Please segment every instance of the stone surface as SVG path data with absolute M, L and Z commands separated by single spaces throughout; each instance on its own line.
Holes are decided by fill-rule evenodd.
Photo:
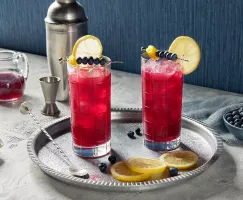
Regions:
M 48 75 L 48 70 L 46 58 L 41 56 L 27 54 L 30 62 L 30 73 L 26 88 L 25 95 L 19 100 L 13 103 L 0 103 L 0 137 L 5 145 L 0 150 L 0 200 L 56 200 L 79 199 L 93 200 L 97 199 L 110 200 L 127 200 L 131 199 L 136 200 L 159 199 L 209 199 L 213 200 L 236 199 L 243 199 L 243 160 L 242 156 L 243 152 L 243 148 L 224 145 L 225 149 L 222 155 L 217 162 L 204 173 L 184 184 L 149 192 L 127 193 L 122 193 L 104 192 L 73 187 L 53 179 L 42 172 L 30 159 L 27 152 L 26 145 L 29 136 L 37 128 L 34 122 L 27 116 L 21 115 L 18 110 L 19 105 L 24 101 L 30 101 L 34 106 L 33 112 L 41 122 L 42 124 L 46 124 L 55 118 L 41 115 L 40 113 L 44 100 L 38 79 L 43 76 Z M 141 91 L 140 76 L 118 71 L 112 71 L 112 107 L 141 107 Z M 200 87 L 185 84 L 183 101 L 188 102 L 196 99 L 199 100 L 217 95 L 230 94 L 227 92 Z M 56 102 L 61 112 L 60 117 L 69 115 L 69 107 L 68 102 L 64 103 Z

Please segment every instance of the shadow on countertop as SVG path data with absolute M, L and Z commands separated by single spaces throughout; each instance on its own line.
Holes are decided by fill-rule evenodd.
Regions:
M 33 102 L 34 98 L 32 96 L 26 95 L 24 94 L 23 96 L 16 100 L 12 101 L 8 101 L 0 102 L 0 106 L 6 107 L 9 108 L 18 108 L 23 102 L 28 101 Z
M 3 161 L 0 157 L 0 168 L 2 164 L 3 166 L 4 162 L 4 159 Z

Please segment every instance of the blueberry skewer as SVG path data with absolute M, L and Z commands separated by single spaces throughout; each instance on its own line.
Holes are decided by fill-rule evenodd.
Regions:
M 171 53 L 167 51 L 163 50 L 164 51 L 158 50 L 156 51 L 156 55 L 158 58 L 165 59 L 175 61 L 178 59 L 181 60 L 188 62 L 189 62 L 188 60 L 181 58 L 178 57 L 177 54 Z M 142 47 L 141 50 L 142 52 L 146 52 L 146 48 Z
M 102 66 L 107 65 L 111 63 L 122 63 L 124 62 L 116 61 L 106 61 L 106 59 L 102 57 L 100 58 L 93 58 L 92 56 L 88 58 L 86 57 L 83 58 L 79 57 L 77 58 L 76 61 L 78 65 L 82 64 L 86 65 L 87 64 L 91 65 L 93 64 L 97 65 L 100 64 Z
M 167 51 L 162 51 L 158 50 L 156 53 L 156 56 L 163 59 L 164 58 L 170 60 L 177 61 L 175 60 L 179 59 L 177 56 L 177 54 L 171 53 Z
M 159 50 L 156 52 L 156 56 L 162 59 L 164 58 L 168 60 L 176 61 L 178 58 L 178 60 L 182 60 L 188 62 L 189 62 L 188 60 L 181 58 L 178 57 L 177 54 L 168 52 L 169 51 L 163 51 Z
M 70 63 L 74 65 L 74 66 L 83 64 L 84 65 L 88 64 L 90 65 L 94 65 L 92 64 L 98 65 L 100 64 L 102 66 L 108 65 L 112 63 L 122 64 L 124 62 L 118 61 L 108 61 L 103 57 L 99 58 L 97 57 L 95 58 L 91 56 L 89 57 L 82 57 L 84 58 L 79 57 L 76 59 L 77 58 L 73 58 L 76 60 L 72 61 L 75 63 Z M 69 58 L 60 58 L 58 59 L 60 63 L 71 61 L 67 59 Z

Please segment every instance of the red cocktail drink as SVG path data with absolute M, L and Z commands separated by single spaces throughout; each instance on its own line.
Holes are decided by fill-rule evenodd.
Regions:
M 167 60 L 161 60 L 157 61 L 150 58 L 147 62 L 142 60 L 142 98 L 143 120 L 143 124 L 145 139 L 145 144 L 149 149 L 156 150 L 169 150 L 177 148 L 179 144 L 180 140 L 181 119 L 182 103 L 183 74 L 179 63 Z
M 102 156 L 110 152 L 110 148 L 111 126 L 111 106 L 110 102 L 111 90 L 111 79 L 110 66 L 106 67 L 99 65 L 92 65 L 84 67 L 73 67 L 68 62 L 68 72 L 70 92 L 71 121 L 71 127 L 73 139 L 73 147 L 76 154 L 83 157 L 97 157 Z

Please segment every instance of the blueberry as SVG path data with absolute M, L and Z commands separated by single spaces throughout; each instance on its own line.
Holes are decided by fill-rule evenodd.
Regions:
M 78 65 L 79 64 L 82 64 L 82 60 L 83 61 L 81 57 L 78 57 L 76 61 Z
M 106 61 L 104 58 L 101 58 L 100 61 L 100 65 L 103 65 L 101 66 L 105 65 Z
M 243 124 L 242 124 L 240 128 L 243 128 Z
M 139 128 L 138 127 L 135 131 L 136 134 L 140 136 L 142 136 L 141 129 Z
M 169 60 L 172 60 L 172 56 L 173 54 L 172 53 L 168 53 L 166 58 Z
M 98 65 L 100 61 L 99 58 L 95 58 L 94 60 L 94 64 Z
M 146 49 L 145 47 L 141 47 L 141 51 L 143 52 L 147 50 Z
M 240 111 L 240 116 L 243 117 L 243 110 L 241 113 Z
M 170 53 L 168 51 L 164 51 L 164 58 L 168 59 L 167 58 L 167 55 Z
M 239 122 L 241 125 L 242 123 L 241 119 L 235 119 L 234 122 L 235 123 Z
M 107 169 L 107 165 L 104 163 L 100 163 L 98 166 L 100 171 L 103 173 L 105 173 L 106 169 Z
M 93 65 L 94 61 L 93 57 L 91 56 L 88 60 L 88 64 L 91 65 Z
M 243 121 L 243 117 L 241 117 L 242 122 Z
M 165 58 L 165 51 L 160 51 L 159 54 L 160 59 L 161 58 Z
M 88 58 L 86 57 L 83 58 L 83 63 L 84 65 L 88 63 Z
M 233 126 L 240 127 L 241 127 L 241 123 L 237 122 L 233 124 L 235 125 Z
M 232 117 L 234 116 L 230 113 L 229 113 L 225 115 L 226 120 L 228 117 Z
M 240 113 L 237 111 L 233 111 L 232 114 L 234 115 L 238 115 Z
M 230 121 L 228 122 L 232 125 L 234 125 L 234 121 Z
M 116 156 L 112 155 L 111 154 L 108 158 L 109 162 L 112 164 L 116 163 Z
M 134 132 L 133 131 L 129 131 L 127 134 L 129 138 L 134 139 L 136 139 L 135 135 L 134 137 Z
M 177 54 L 172 54 L 171 58 L 174 62 L 175 61 L 178 59 Z
M 174 167 L 173 167 L 169 168 L 170 177 L 171 176 L 177 176 L 178 174 L 178 169 Z
M 226 119 L 229 123 L 229 121 L 233 121 L 234 120 L 233 117 L 227 117 Z
M 234 114 L 233 119 L 240 119 L 240 115 L 235 115 Z
M 160 57 L 160 55 L 161 51 L 157 50 L 159 51 L 156 51 L 156 56 L 159 57 Z
M 238 109 L 238 111 L 239 113 L 243 111 L 243 107 L 242 107 Z

